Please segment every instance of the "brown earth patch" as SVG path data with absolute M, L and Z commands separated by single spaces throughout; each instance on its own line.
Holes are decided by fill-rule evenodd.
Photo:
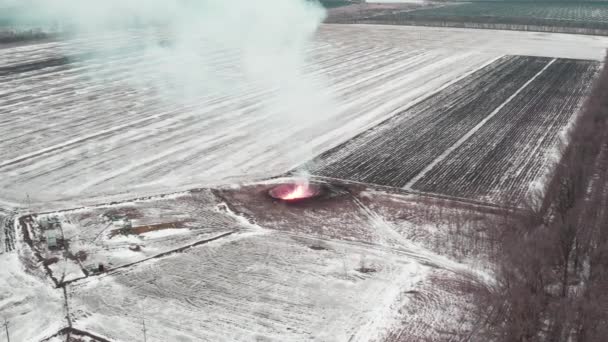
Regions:
M 184 221 L 179 221 L 149 225 L 140 226 L 128 228 L 123 228 L 110 231 L 110 239 L 118 235 L 140 235 L 147 232 L 163 230 L 168 229 L 185 228 L 185 224 L 194 221 L 192 220 L 182 220 Z

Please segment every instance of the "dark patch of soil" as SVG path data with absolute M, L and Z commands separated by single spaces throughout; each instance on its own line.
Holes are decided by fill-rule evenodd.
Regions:
M 168 229 L 183 228 L 186 223 L 193 222 L 192 220 L 183 220 L 185 221 L 180 221 L 150 225 L 141 226 L 128 228 L 124 228 L 111 231 L 110 238 L 114 237 L 118 235 L 138 235 L 149 232 Z
M 367 274 L 369 273 L 373 273 L 377 272 L 377 270 L 373 268 L 365 267 L 361 267 L 355 270 L 361 273 Z
M 43 260 L 43 265 L 45 266 L 49 266 L 58 262 L 59 261 L 58 257 L 51 257 Z
M 104 213 L 104 216 L 110 219 L 115 218 L 139 219 L 140 219 L 144 217 L 144 215 L 137 208 L 133 207 L 123 207 L 119 208 L 113 208 L 109 210 Z

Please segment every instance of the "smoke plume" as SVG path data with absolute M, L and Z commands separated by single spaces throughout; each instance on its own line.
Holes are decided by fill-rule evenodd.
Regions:
M 264 122 L 265 131 L 246 132 L 243 134 L 264 135 L 250 139 L 266 139 L 268 147 L 288 139 L 293 143 L 294 157 L 283 154 L 286 164 L 296 165 L 302 163 L 312 124 L 319 121 L 310 120 L 310 115 L 323 115 L 333 110 L 333 98 L 322 75 L 312 73 L 308 69 L 312 40 L 326 13 L 318 2 L 310 0 L 114 0 L 94 1 L 72 0 L 0 0 L 0 4 L 18 8 L 12 18 L 15 25 L 33 26 L 37 23 L 54 32 L 59 31 L 82 42 L 84 51 L 102 61 L 111 60 L 117 54 L 129 54 L 128 85 L 144 93 L 151 93 L 161 101 L 192 105 L 202 98 L 233 98 L 250 107 L 258 122 Z M 62 52 L 68 56 L 73 54 L 74 43 Z M 124 70 L 126 66 L 116 63 L 111 66 Z M 102 69 L 104 78 L 109 74 L 108 69 Z

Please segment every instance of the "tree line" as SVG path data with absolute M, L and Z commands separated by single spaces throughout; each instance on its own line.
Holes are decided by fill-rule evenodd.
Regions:
M 561 150 L 562 158 L 553 171 L 542 198 L 531 198 L 527 204 L 525 215 L 513 215 L 507 224 L 501 225 L 503 230 L 496 240 L 498 247 L 492 250 L 497 266 L 495 271 L 496 283 L 476 293 L 477 314 L 483 318 L 484 326 L 479 336 L 480 340 L 511 341 L 549 341 L 594 342 L 606 341 L 608 337 L 608 68 L 604 67 L 596 81 L 588 99 L 575 121 Z

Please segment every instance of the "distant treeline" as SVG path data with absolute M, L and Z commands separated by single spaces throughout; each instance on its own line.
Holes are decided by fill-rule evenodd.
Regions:
M 388 25 L 426 26 L 437 27 L 467 28 L 482 29 L 508 30 L 542 32 L 563 33 L 608 36 L 608 27 L 604 28 L 590 27 L 582 27 L 575 25 L 565 25 L 545 23 L 539 23 L 535 24 L 525 23 L 518 24 L 512 23 L 506 23 L 498 21 L 494 22 L 465 21 L 460 19 L 456 20 L 447 20 L 443 21 L 437 20 L 409 19 L 390 20 L 374 18 L 375 19 L 351 20 L 346 21 L 342 20 L 335 23 L 360 23 L 365 24 Z
M 608 35 L 608 1 L 594 3 L 584 2 L 534 2 L 530 1 L 514 2 L 505 2 L 498 0 L 487 2 L 448 3 L 444 6 L 435 6 L 412 10 L 388 13 L 359 14 L 355 13 L 350 17 L 330 18 L 330 22 L 337 23 L 357 23 L 403 25 L 450 27 L 492 29 L 532 31 L 600 35 Z
M 499 247 L 494 258 L 498 261 L 495 273 L 496 284 L 476 294 L 480 321 L 485 322 L 481 333 L 483 340 L 502 342 L 512 341 L 603 342 L 608 335 L 608 76 L 607 60 L 590 96 L 576 120 L 561 151 L 562 157 L 545 189 L 544 198 L 530 201 L 525 219 L 513 219 L 497 240 Z
M 332 8 L 344 6 L 349 5 L 353 3 L 352 1 L 338 0 L 319 0 L 319 4 L 320 3 L 326 8 Z
M 608 35 L 608 21 L 595 21 L 556 19 L 551 19 L 528 16 L 528 17 L 483 16 L 473 15 L 468 16 L 462 15 L 428 15 L 416 11 L 412 12 L 392 13 L 379 15 L 372 18 L 351 18 L 339 20 L 339 23 L 355 23 L 424 26 L 453 27 L 470 28 L 512 30 L 566 33 L 598 35 Z
M 0 43 L 10 43 L 28 41 L 45 39 L 52 35 L 41 30 L 33 29 L 16 31 L 12 30 L 0 30 Z

